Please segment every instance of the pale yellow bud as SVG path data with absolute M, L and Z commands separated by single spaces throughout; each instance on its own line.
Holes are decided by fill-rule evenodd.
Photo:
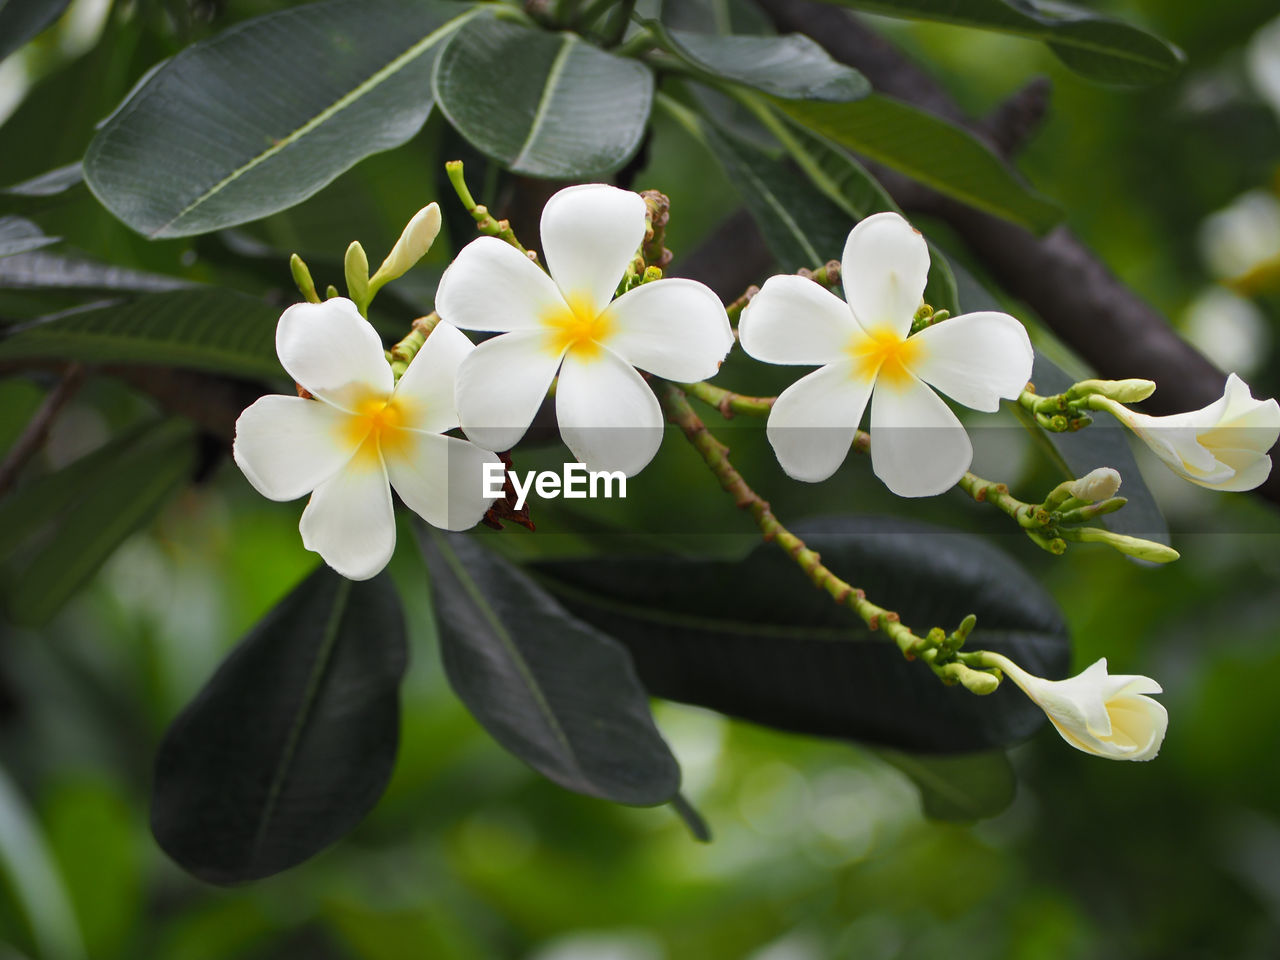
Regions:
M 403 275 L 417 263 L 429 250 L 441 230 L 441 214 L 438 205 L 433 202 L 418 211 L 405 227 L 400 237 L 373 277 L 380 285 Z
M 1109 467 L 1100 467 L 1080 478 L 1068 483 L 1067 488 L 1071 495 L 1077 499 L 1091 503 L 1114 497 L 1121 485 L 1122 479 L 1118 471 Z

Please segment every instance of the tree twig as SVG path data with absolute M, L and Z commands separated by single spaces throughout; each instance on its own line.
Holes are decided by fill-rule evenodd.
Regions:
M 78 362 L 69 364 L 58 382 L 45 398 L 0 466 L 0 497 L 9 491 L 27 463 L 44 444 L 57 416 L 79 389 L 84 379 L 84 366 Z

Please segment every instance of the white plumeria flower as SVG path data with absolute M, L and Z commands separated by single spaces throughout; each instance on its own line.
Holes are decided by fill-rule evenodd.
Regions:
M 1151 416 L 1135 412 L 1109 398 L 1096 395 L 1091 398 L 1092 405 L 1109 411 L 1125 424 L 1176 473 L 1199 486 L 1222 491 L 1242 491 L 1254 489 L 1268 478 L 1272 465 L 1268 452 L 1280 438 L 1280 406 L 1274 398 L 1263 401 L 1253 398 L 1250 389 L 1235 373 L 1228 377 L 1222 398 L 1198 410 L 1167 416 Z
M 849 234 L 841 260 L 845 302 L 808 278 L 778 275 L 769 279 L 743 312 L 739 327 L 741 345 L 750 356 L 774 364 L 821 365 L 819 369 L 795 382 L 779 396 L 768 419 L 767 434 L 782 468 L 794 479 L 816 483 L 831 476 L 845 459 L 869 400 L 871 407 L 871 451 L 874 473 L 896 494 L 906 497 L 932 496 L 951 488 L 971 465 L 972 446 L 958 418 L 929 385 L 968 407 L 989 412 L 997 410 L 1001 399 L 1016 399 L 1031 375 L 1033 352 L 1026 331 L 1013 316 L 983 311 L 949 319 L 908 335 L 927 282 L 930 260 L 926 240 L 899 215 L 888 211 L 863 219 Z
M 284 369 L 315 399 L 278 395 L 263 396 L 243 412 L 237 421 L 233 455 L 251 485 L 270 500 L 287 501 L 312 493 L 299 524 L 304 546 L 352 581 L 372 578 L 388 564 L 396 544 L 391 486 L 410 508 L 435 527 L 452 530 L 468 529 L 481 519 L 493 500 L 483 496 L 483 465 L 499 458 L 465 440 L 441 435 L 459 424 L 453 400 L 458 365 L 475 348 L 457 328 L 439 322 L 397 384 L 377 333 L 348 298 L 334 298 L 319 304 L 298 303 L 285 310 L 277 327 L 276 348 Z
M 661 442 L 664 421 L 655 395 L 635 368 L 678 382 L 712 377 L 734 342 L 725 309 L 710 288 L 687 279 L 662 279 L 639 286 L 611 303 L 613 294 L 645 236 L 645 201 L 637 194 L 599 183 L 562 189 L 549 200 L 541 216 L 541 242 L 550 277 L 513 247 L 494 237 L 481 237 L 464 248 L 442 276 L 435 299 L 439 315 L 460 328 L 501 333 L 478 346 L 459 371 L 457 401 L 463 429 L 475 442 L 491 450 L 508 450 L 524 435 L 557 373 L 556 409 L 561 435 L 575 457 L 590 469 L 636 473 L 649 463 Z
M 1106 658 L 1099 660 L 1075 677 L 1059 681 L 1052 681 L 1029 674 L 1006 657 L 986 651 L 982 657 L 987 665 L 999 667 L 1025 694 L 1043 710 L 1064 740 L 1081 751 L 1109 759 L 1140 761 L 1153 759 L 1157 755 L 1167 730 L 1168 716 L 1165 707 L 1145 694 L 1162 693 L 1161 685 L 1149 677 L 1137 675 L 1108 675 Z

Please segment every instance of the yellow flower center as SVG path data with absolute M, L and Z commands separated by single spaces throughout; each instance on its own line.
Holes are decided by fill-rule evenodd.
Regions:
M 605 313 L 597 311 L 586 297 L 575 295 L 566 298 L 566 305 L 552 310 L 543 315 L 542 320 L 549 332 L 548 347 L 556 356 L 566 351 L 574 351 L 578 356 L 593 357 L 599 354 L 601 343 L 611 331 L 611 325 Z
M 858 377 L 863 380 L 884 379 L 896 387 L 909 381 L 912 375 L 909 370 L 911 364 L 918 361 L 922 353 L 920 341 L 899 336 L 896 332 L 886 327 L 873 329 L 866 337 L 860 335 L 853 340 L 849 348 L 855 362 L 855 370 Z
M 376 457 L 380 451 L 393 453 L 404 444 L 407 439 L 402 428 L 406 426 L 404 409 L 394 398 L 388 399 L 371 393 L 363 397 L 354 404 L 354 413 L 348 417 L 343 425 L 344 438 L 347 443 L 358 446 L 356 457 Z

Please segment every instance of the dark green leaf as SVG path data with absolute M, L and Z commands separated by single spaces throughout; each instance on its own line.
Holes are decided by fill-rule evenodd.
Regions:
M 274 351 L 274 334 L 279 311 L 263 301 L 225 289 L 195 288 L 147 294 L 130 301 L 54 316 L 13 327 L 0 338 L 0 359 L 53 358 L 72 359 L 98 363 L 134 363 L 182 367 L 254 378 L 274 379 L 283 375 Z
M 419 130 L 431 109 L 430 75 L 440 42 L 474 14 L 466 6 L 435 0 L 325 0 L 246 21 L 206 42 L 196 44 L 166 62 L 125 100 L 93 140 L 84 161 L 85 177 L 98 199 L 129 226 L 152 237 L 194 235 L 253 220 L 286 208 L 311 195 L 367 155 L 403 144 Z
M 935 189 L 988 212 L 1039 231 L 1047 230 L 1061 218 L 1060 208 L 1027 186 L 1021 177 L 972 134 L 936 116 L 889 97 L 873 95 L 854 102 L 840 104 L 774 99 L 775 108 L 802 126 L 847 149 L 894 168 Z
M 10 619 L 23 624 L 40 624 L 49 620 L 132 532 L 142 526 L 185 482 L 194 468 L 197 453 L 190 426 L 176 420 L 135 430 L 57 472 L 26 485 L 0 502 L 0 601 Z
M 71 0 L 0 0 L 0 61 L 7 57 L 54 23 L 68 6 Z
M 13 196 L 34 197 L 44 197 L 56 195 L 84 181 L 82 165 L 78 161 L 52 170 L 4 189 L 0 192 Z
M 664 557 L 603 558 L 541 563 L 535 569 L 546 585 L 575 614 L 629 646 L 642 680 L 653 694 L 706 707 L 784 730 L 859 740 L 903 750 L 937 753 L 969 752 L 1003 746 L 1026 737 L 1044 721 L 1043 713 L 1009 683 L 987 698 L 943 686 L 927 666 L 906 661 L 895 646 L 811 584 L 785 553 L 765 543 L 740 562 Z M 1063 677 L 1070 661 L 1065 622 L 1049 594 L 1011 558 L 979 538 L 894 518 L 835 517 L 795 526 L 831 569 L 922 633 L 937 625 L 951 630 L 970 612 L 979 618 L 967 648 L 1000 651 L 1036 675 Z
M 568 33 L 554 34 L 495 19 L 476 19 L 454 35 L 441 52 L 433 79 L 436 101 L 455 129 L 478 149 L 515 172 L 538 177 L 581 180 L 602 176 L 620 168 L 639 149 L 649 117 L 654 87 L 653 74 L 641 63 L 609 54 Z
M 226 884 L 267 877 L 302 862 L 347 834 L 363 819 L 384 791 L 395 762 L 399 733 L 399 688 L 407 658 L 404 620 L 398 596 L 387 574 L 356 584 L 321 566 L 254 627 L 170 727 L 157 755 L 151 818 L 153 832 L 164 850 L 185 869 L 206 881 Z
M 453 689 L 480 722 L 501 745 L 557 784 L 576 792 L 633 805 L 652 805 L 671 800 L 678 792 L 680 777 L 677 763 L 653 723 L 647 695 L 623 646 L 572 615 L 528 576 L 466 536 L 433 534 L 422 537 L 439 625 L 442 660 Z
M 36 224 L 16 216 L 0 216 L 0 258 L 6 258 L 10 256 L 38 249 L 58 242 L 59 238 L 46 236 Z
M 658 36 L 666 49 L 697 70 L 717 79 L 747 86 L 775 96 L 791 99 L 810 99 L 842 102 L 860 98 L 871 93 L 871 85 L 861 73 L 834 60 L 813 39 L 797 34 L 774 37 L 720 35 L 667 30 L 657 21 L 646 21 L 646 25 Z
M 876 752 L 887 762 L 909 777 L 920 790 L 924 814 L 931 819 L 946 821 L 969 822 L 995 816 L 1007 808 L 1015 797 L 1017 785 L 1016 777 L 1006 754 L 1000 751 L 952 756 L 934 756 L 885 750 Z
M 1044 41 L 1069 69 L 1093 80 L 1122 85 L 1145 85 L 1169 79 L 1180 69 L 1185 59 L 1181 51 L 1167 42 L 1132 25 L 1059 0 L 881 0 L 825 0 L 827 2 L 889 16 L 931 20 L 1004 32 Z
M 101 291 L 131 291 L 154 292 L 193 287 L 190 282 L 162 274 L 151 273 L 61 254 L 38 251 L 0 259 L 0 289 L 92 290 Z
M 1129 433 L 1110 413 L 1091 412 L 1093 423 L 1085 429 L 1072 433 L 1039 432 L 1056 450 L 1066 478 L 1081 477 L 1097 467 L 1112 467 L 1121 474 L 1122 484 L 1119 494 L 1129 502 L 1120 510 L 1101 519 L 1103 524 L 1114 532 L 1169 544 L 1171 540 L 1167 523 L 1154 496 L 1145 483 L 1130 444 Z M 1040 395 L 1050 395 L 1066 391 L 1076 380 L 1037 350 L 1031 379 Z

